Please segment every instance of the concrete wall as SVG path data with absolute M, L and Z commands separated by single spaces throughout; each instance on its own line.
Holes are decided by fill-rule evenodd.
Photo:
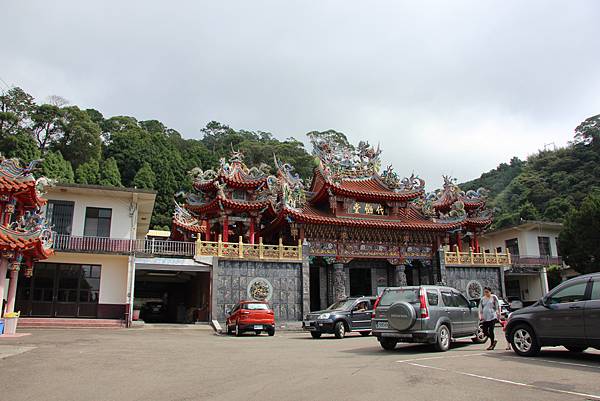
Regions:
M 510 275 L 510 274 L 506 276 L 506 282 L 515 280 L 519 282 L 520 292 L 519 297 L 525 302 L 534 302 L 540 299 L 544 295 L 546 291 L 544 290 L 543 285 L 541 274 L 537 275 Z
M 515 228 L 489 233 L 479 239 L 479 246 L 484 249 L 488 249 L 493 252 L 497 247 L 501 248 L 502 252 L 506 251 L 505 241 L 510 239 L 517 238 L 519 245 L 519 251 L 521 256 L 540 256 L 538 241 L 538 237 L 549 237 L 550 241 L 551 256 L 555 257 L 558 256 L 557 241 L 556 241 L 560 231 L 553 229 L 538 229 L 534 227 L 526 230 Z
M 86 254 L 57 252 L 52 256 L 43 262 L 52 263 L 89 264 L 101 266 L 101 270 L 99 300 L 99 304 L 125 304 L 127 300 L 128 262 L 128 256 Z
M 84 230 L 86 208 L 90 207 L 107 208 L 112 209 L 112 214 L 110 232 L 110 237 L 118 239 L 128 239 L 136 237 L 136 225 L 129 214 L 129 208 L 131 197 L 119 197 L 117 192 L 112 196 L 101 195 L 97 193 L 91 193 L 87 195 L 77 193 L 54 191 L 49 191 L 46 195 L 47 200 L 61 200 L 74 202 L 74 207 L 72 227 L 72 236 L 83 236 Z
M 303 277 L 302 262 L 251 261 L 222 259 L 214 258 L 213 269 L 213 289 L 212 318 L 221 321 L 226 319 L 225 311 L 233 307 L 238 301 L 248 299 L 247 290 L 251 280 L 258 277 L 268 280 L 273 288 L 273 295 L 269 302 L 275 313 L 276 321 L 296 321 L 302 319 L 303 305 L 302 295 L 303 287 Z
M 504 296 L 502 281 L 503 279 L 502 268 L 494 267 L 450 267 L 446 266 L 446 284 L 451 287 L 455 288 L 470 298 L 467 293 L 467 287 L 470 281 L 477 281 L 483 287 L 490 287 L 496 295 L 500 297 Z

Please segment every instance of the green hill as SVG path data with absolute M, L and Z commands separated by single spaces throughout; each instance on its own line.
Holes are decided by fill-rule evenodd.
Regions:
M 460 184 L 463 191 L 484 187 L 490 190 L 490 205 L 496 208 L 495 228 L 517 223 L 522 219 L 535 220 L 562 221 L 568 211 L 572 208 L 578 208 L 585 197 L 596 189 L 600 189 L 600 149 L 598 137 L 599 115 L 589 119 L 577 128 L 575 140 L 566 147 L 548 151 L 541 151 L 523 161 L 513 157 L 509 164 L 503 163 L 495 169 L 485 173 L 480 178 Z M 596 123 L 592 126 L 593 130 L 582 131 L 584 124 L 595 119 Z

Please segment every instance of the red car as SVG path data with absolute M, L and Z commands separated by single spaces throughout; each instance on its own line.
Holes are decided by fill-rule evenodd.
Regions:
M 246 331 L 253 331 L 259 336 L 263 330 L 267 332 L 269 336 L 275 335 L 275 322 L 274 313 L 270 308 L 267 302 L 261 301 L 239 301 L 232 310 L 227 311 L 227 318 L 226 325 L 228 334 L 234 333 L 237 337 Z

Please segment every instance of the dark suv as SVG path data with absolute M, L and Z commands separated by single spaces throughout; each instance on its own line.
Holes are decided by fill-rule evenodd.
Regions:
M 376 297 L 352 297 L 336 302 L 324 310 L 309 313 L 303 323 L 303 329 L 309 331 L 312 337 L 316 339 L 321 337 L 322 333 L 334 334 L 336 338 L 343 338 L 348 331 L 357 331 L 364 336 L 368 336 L 371 330 L 371 318 Z
M 433 344 L 438 351 L 447 351 L 453 338 L 471 337 L 474 343 L 484 343 L 487 338 L 483 335 L 479 326 L 479 313 L 476 303 L 470 302 L 457 290 L 449 287 L 439 286 L 409 286 L 405 287 L 386 288 L 376 303 L 372 324 L 372 332 L 377 338 L 383 348 L 387 350 L 393 350 L 398 342 L 427 343 Z
M 511 344 L 514 351 L 521 356 L 533 356 L 537 354 L 542 346 L 564 346 L 571 352 L 581 352 L 590 347 L 600 348 L 600 272 L 577 277 L 562 283 L 533 305 L 517 310 L 510 315 L 506 326 L 506 338 Z

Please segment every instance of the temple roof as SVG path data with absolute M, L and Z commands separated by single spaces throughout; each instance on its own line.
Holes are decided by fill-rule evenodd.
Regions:
M 186 194 L 186 204 L 178 207 L 188 214 L 174 215 L 174 224 L 182 228 L 191 227 L 188 231 L 199 232 L 204 228 L 197 220 L 211 218 L 230 211 L 240 213 L 257 212 L 263 221 L 265 231 L 277 230 L 280 225 L 292 222 L 398 230 L 416 230 L 444 232 L 465 228 L 483 228 L 492 222 L 491 212 L 485 208 L 487 193 L 484 189 L 462 192 L 450 177 L 444 177 L 444 188 L 427 194 L 424 189 L 425 182 L 413 174 L 409 177 L 401 178 L 390 166 L 380 173 L 379 147 L 375 148 L 362 141 L 356 148 L 337 144 L 318 138 L 310 137 L 320 164 L 315 168 L 309 190 L 305 188 L 302 180 L 290 165 L 274 159 L 277 173 L 270 176 L 264 166 L 248 168 L 243 162 L 243 153 L 234 151 L 228 162 L 221 158 L 219 170 L 192 170 L 195 192 Z M 338 213 L 336 203 L 341 197 L 345 201 L 365 202 L 363 213 Z M 385 212 L 373 213 L 374 207 L 385 208 Z M 239 196 L 235 189 L 248 189 L 246 193 Z M 371 211 L 366 212 L 368 203 Z
M 38 160 L 31 162 L 27 167 L 21 167 L 20 162 L 16 159 L 5 159 L 0 157 L 0 194 L 9 195 L 14 196 L 21 205 L 26 208 L 31 208 L 38 207 L 46 203 L 46 200 L 42 198 L 38 192 L 38 182 L 33 176 L 32 171 L 39 162 Z M 40 180 L 48 181 L 44 178 Z
M 4 226 L 0 226 L 0 251 L 11 251 L 20 252 L 35 260 L 45 259 L 53 254 L 52 247 L 51 233 L 47 228 L 43 227 L 26 231 L 22 231 L 18 229 L 12 229 Z
M 219 162 L 219 167 L 216 171 L 211 169 L 204 171 L 198 168 L 193 169 L 190 173 L 193 178 L 193 187 L 198 190 L 214 192 L 218 190 L 223 183 L 232 188 L 247 189 L 257 189 L 265 183 L 269 175 L 269 167 L 263 163 L 258 167 L 254 167 L 248 168 L 243 160 L 244 156 L 242 152 L 232 150 L 231 158 L 227 161 L 222 157 Z
M 357 200 L 374 201 L 408 201 L 416 198 L 424 194 L 423 186 L 417 185 L 409 188 L 395 189 L 390 188 L 377 173 L 369 177 L 355 178 L 341 178 L 335 181 L 325 175 L 324 171 L 320 168 L 315 171 L 312 188 L 313 196 L 311 200 L 316 202 L 327 196 L 330 190 L 337 195 L 345 196 L 353 198 Z

